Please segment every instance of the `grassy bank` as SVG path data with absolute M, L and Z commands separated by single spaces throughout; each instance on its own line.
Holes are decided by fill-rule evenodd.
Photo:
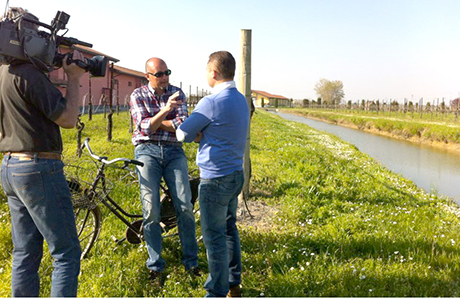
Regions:
M 449 118 L 440 116 L 431 118 L 428 114 L 421 118 L 419 114 L 387 113 L 383 113 L 360 111 L 331 111 L 312 109 L 296 108 L 294 109 L 283 109 L 284 111 L 301 115 L 316 119 L 324 120 L 339 125 L 351 127 L 370 132 L 426 144 L 455 151 L 460 153 L 460 123 L 449 114 Z
M 247 297 L 273 297 L 280 296 L 315 297 L 338 296 L 345 297 L 460 296 L 460 225 L 457 206 L 444 199 L 425 193 L 411 182 L 392 173 L 353 147 L 335 138 L 301 124 L 286 121 L 262 111 L 256 111 L 253 118 L 251 137 L 252 176 L 250 207 L 256 219 L 243 218 L 239 228 L 242 242 L 243 270 L 243 295 Z M 163 253 L 167 263 L 165 284 L 161 289 L 149 285 L 145 265 L 147 250 L 141 245 L 115 244 L 111 236 L 122 237 L 125 227 L 103 208 L 104 221 L 100 238 L 88 259 L 82 262 L 79 297 L 202 297 L 205 293 L 202 286 L 206 278 L 193 279 L 186 274 L 180 262 L 180 244 L 177 237 L 165 238 Z M 93 150 L 110 158 L 119 156 L 133 157 L 126 113 L 114 117 L 114 141 L 106 142 L 104 120 L 98 115 L 90 122 L 86 120 L 85 136 L 91 137 Z M 10 297 L 11 244 L 8 206 L 2 202 L 0 219 L 0 296 Z M 119 184 L 121 188 L 114 188 L 112 194 L 126 205 L 136 207 L 139 200 L 129 192 L 135 185 Z M 51 264 L 50 254 L 45 254 L 41 270 L 43 296 L 49 295 Z M 66 161 L 75 162 L 75 130 L 65 130 Z M 204 245 L 199 241 L 199 262 L 202 268 L 207 269 Z M 186 150 L 192 167 L 196 145 L 187 145 Z M 196 235 L 200 236 L 199 222 Z

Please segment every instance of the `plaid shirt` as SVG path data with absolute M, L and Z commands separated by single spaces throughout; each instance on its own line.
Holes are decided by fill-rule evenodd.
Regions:
M 176 99 L 182 100 L 183 105 L 170 112 L 165 119 L 171 121 L 174 128 L 178 128 L 188 116 L 186 97 L 180 88 L 170 85 L 166 89 L 164 94 L 160 96 L 148 85 L 144 85 L 134 90 L 130 98 L 130 110 L 134 123 L 134 127 L 132 141 L 135 146 L 146 141 L 162 141 L 177 142 L 175 133 L 163 130 L 159 128 L 155 131 L 151 131 L 150 126 L 150 119 L 159 112 L 162 108 L 166 106 L 169 97 L 177 91 L 180 91 L 180 96 Z

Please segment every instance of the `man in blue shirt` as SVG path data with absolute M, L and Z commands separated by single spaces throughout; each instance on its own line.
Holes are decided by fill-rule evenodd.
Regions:
M 239 285 L 241 281 L 241 256 L 239 234 L 236 226 L 237 198 L 242 188 L 244 180 L 243 169 L 243 159 L 249 122 L 249 112 L 246 98 L 237 90 L 233 81 L 235 70 L 235 59 L 228 51 L 220 51 L 211 54 L 207 66 L 207 77 L 208 83 L 213 89 L 213 94 L 201 99 L 189 118 L 180 125 L 176 132 L 179 141 L 191 142 L 195 140 L 200 140 L 196 161 L 200 169 L 200 179 L 199 195 L 202 233 L 208 256 L 209 275 L 204 286 L 207 292 L 207 296 L 221 296 L 225 297 L 230 289 L 230 296 L 241 296 Z

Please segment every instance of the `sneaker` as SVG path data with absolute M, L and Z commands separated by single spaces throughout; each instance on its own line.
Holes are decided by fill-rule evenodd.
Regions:
M 193 267 L 187 271 L 190 274 L 194 277 L 201 277 L 202 275 L 202 270 L 197 266 L 198 267 Z
M 230 287 L 229 292 L 228 291 L 227 297 L 242 297 L 241 290 L 240 291 L 240 287 L 239 285 L 235 285 L 237 286 Z

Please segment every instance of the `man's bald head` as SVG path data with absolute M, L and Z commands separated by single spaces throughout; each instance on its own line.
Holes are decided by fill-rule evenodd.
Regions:
M 150 70 L 154 69 L 158 69 L 161 66 L 165 66 L 167 69 L 167 66 L 164 60 L 163 60 L 159 58 L 153 57 L 149 59 L 148 59 L 146 63 L 145 68 L 146 72 L 153 72 Z
M 169 75 L 170 73 L 164 60 L 156 57 L 151 57 L 153 58 L 148 59 L 145 66 L 146 70 L 146 77 L 149 81 L 151 87 L 159 94 L 162 95 L 169 84 Z M 160 76 L 156 73 L 163 74 Z M 154 75 L 157 74 L 157 76 Z

